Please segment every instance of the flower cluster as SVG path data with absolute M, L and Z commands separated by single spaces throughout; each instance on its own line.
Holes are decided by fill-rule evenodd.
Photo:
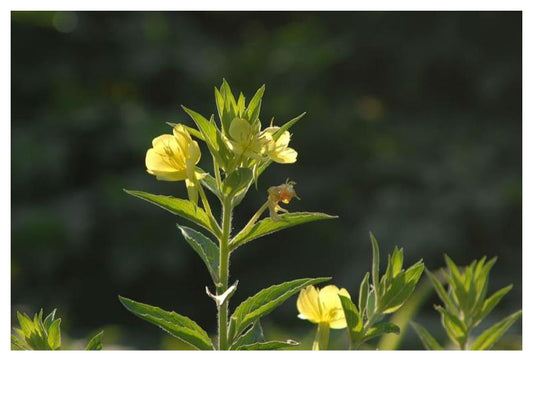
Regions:
M 259 118 L 259 111 L 264 87 L 260 88 L 246 108 L 243 94 L 237 102 L 225 80 L 220 90 L 215 91 L 220 120 L 220 127 L 211 118 L 210 122 L 194 111 L 185 109 L 198 125 L 200 132 L 179 124 L 174 125 L 173 134 L 164 134 L 156 137 L 146 155 L 146 165 L 148 173 L 155 175 L 157 179 L 169 181 L 185 181 L 191 201 L 198 202 L 199 180 L 206 176 L 198 170 L 197 165 L 201 157 L 199 143 L 191 138 L 191 134 L 206 142 L 218 165 L 227 176 L 240 167 L 252 170 L 255 179 L 270 162 L 286 164 L 297 162 L 297 152 L 289 146 L 291 135 L 287 128 L 297 121 L 301 116 L 280 127 L 272 126 L 262 130 Z

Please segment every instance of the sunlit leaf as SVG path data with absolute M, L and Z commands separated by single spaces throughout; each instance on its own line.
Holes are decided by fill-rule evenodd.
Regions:
M 290 297 L 309 285 L 317 284 L 328 280 L 332 278 L 303 278 L 272 286 L 262 290 L 253 296 L 242 302 L 235 310 L 231 318 L 231 328 L 230 326 L 231 335 L 230 339 L 234 338 L 238 335 L 251 324 L 260 318 L 268 314 Z
M 233 250 L 246 243 L 261 237 L 278 231 L 284 229 L 305 223 L 314 221 L 337 218 L 337 217 L 322 213 L 302 212 L 298 212 L 294 213 L 289 213 L 280 215 L 280 221 L 274 221 L 270 218 L 265 218 L 257 223 L 249 230 L 245 232 L 241 232 L 234 237 L 230 245 L 232 250 Z
M 493 347 L 495 343 L 499 340 L 518 318 L 520 318 L 522 314 L 521 310 L 505 318 L 499 322 L 495 324 L 483 332 L 477 339 L 471 347 L 471 350 L 487 350 Z
M 160 308 L 146 304 L 141 303 L 119 296 L 119 299 L 124 306 L 128 310 L 138 317 L 147 321 L 159 327 L 171 335 L 201 350 L 212 350 L 213 346 L 211 340 L 205 331 L 194 321 L 186 317 L 173 312 L 165 311 Z
M 240 346 L 235 350 L 275 350 L 287 347 L 296 346 L 300 344 L 292 340 L 288 340 L 286 341 L 272 341 L 262 342 L 245 345 Z
M 217 245 L 203 234 L 185 226 L 177 225 L 185 239 L 189 244 L 198 254 L 204 262 L 207 267 L 213 281 L 214 283 L 219 282 L 218 270 L 219 262 L 219 249 Z
M 189 220 L 206 229 L 215 234 L 216 230 L 212 227 L 208 216 L 204 210 L 188 200 L 180 199 L 169 196 L 151 194 L 146 192 L 125 190 L 125 192 L 133 196 L 140 198 L 158 206 L 174 214 Z
M 53 350 L 59 350 L 61 346 L 61 337 L 60 328 L 61 320 L 60 318 L 53 321 L 48 331 L 48 339 L 47 337 L 48 346 Z
M 104 331 L 101 331 L 91 338 L 86 348 L 86 350 L 103 350 L 102 339 Z

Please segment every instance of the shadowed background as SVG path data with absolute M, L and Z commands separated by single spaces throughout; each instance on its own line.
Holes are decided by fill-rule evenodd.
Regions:
M 215 330 L 215 305 L 203 292 L 210 279 L 205 266 L 176 230 L 177 217 L 123 193 L 122 188 L 186 197 L 184 183 L 159 182 L 145 172 L 144 157 L 153 137 L 170 131 L 164 121 L 193 123 L 180 107 L 181 103 L 207 116 L 216 112 L 212 88 L 226 78 L 235 91 L 243 91 L 248 100 L 262 83 L 267 84 L 260 118 L 266 126 L 273 116 L 279 125 L 306 110 L 307 114 L 292 130 L 292 145 L 299 153 L 297 164 L 271 166 L 236 211 L 235 224 L 240 228 L 265 200 L 267 187 L 292 179 L 302 200 L 290 203 L 290 211 L 321 211 L 340 216 L 337 220 L 312 223 L 260 239 L 237 250 L 232 259 L 230 280 L 240 280 L 232 305 L 267 286 L 299 277 L 328 276 L 355 296 L 364 273 L 370 270 L 371 252 L 368 230 L 374 232 L 380 244 L 383 260 L 395 245 L 403 246 L 408 266 L 422 257 L 431 270 L 443 266 L 443 252 L 462 265 L 484 255 L 497 257 L 489 292 L 513 282 L 514 288 L 494 311 L 491 322 L 521 308 L 521 206 L 521 13 L 515 12 L 112 12 L 13 12 L 12 17 L 12 190 L 12 316 L 17 309 L 31 312 L 58 307 L 63 329 L 74 347 L 100 328 L 105 328 L 104 345 L 110 348 L 183 348 L 182 344 L 128 313 L 117 300 L 118 294 L 190 316 L 212 334 Z M 296 318 L 295 296 L 264 320 L 266 338 L 288 337 L 309 343 L 315 327 Z M 416 316 L 439 340 L 444 337 L 432 296 Z M 508 332 L 506 347 L 520 347 L 521 321 Z M 422 348 L 410 328 L 400 348 Z M 344 347 L 345 332 L 334 332 L 332 347 Z M 208 167 L 207 149 L 203 148 L 202 166 Z

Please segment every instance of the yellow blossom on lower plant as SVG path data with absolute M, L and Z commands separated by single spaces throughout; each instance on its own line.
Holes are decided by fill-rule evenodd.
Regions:
M 339 296 L 340 295 L 350 298 L 349 292 L 343 288 L 339 289 L 336 285 L 328 285 L 321 289 L 318 289 L 311 285 L 301 290 L 297 302 L 297 308 L 300 314 L 297 316 L 302 319 L 306 319 L 313 323 L 327 325 L 333 329 L 343 329 L 347 326 L 343 309 Z
M 158 180 L 171 181 L 178 181 L 185 180 L 186 185 L 191 201 L 197 202 L 198 194 L 198 179 L 202 179 L 204 175 L 195 172 L 195 166 L 199 162 L 201 155 L 199 146 L 197 142 L 193 140 L 183 125 L 179 124 L 174 126 L 173 135 L 165 134 L 159 136 L 153 139 L 151 148 L 147 151 L 145 161 L 148 174 L 155 175 Z

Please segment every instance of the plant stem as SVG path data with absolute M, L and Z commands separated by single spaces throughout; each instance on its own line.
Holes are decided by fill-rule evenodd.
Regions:
M 329 332 L 330 330 L 329 323 L 319 323 L 317 329 L 317 331 L 314 342 L 313 341 L 313 346 L 312 350 L 326 350 L 328 349 L 329 337 Z
M 264 212 L 268 207 L 269 201 L 266 201 L 257 211 L 251 218 L 245 227 L 240 231 L 238 235 L 239 235 L 243 234 L 247 232 L 252 228 L 259 218 Z
M 212 213 L 208 199 L 202 186 L 199 182 L 198 184 L 200 197 L 201 197 L 202 203 L 211 223 L 212 226 L 215 231 L 215 236 L 220 236 L 221 232 L 220 231 L 220 227 L 217 222 Z
M 219 295 L 223 293 L 228 289 L 229 271 L 229 260 L 230 254 L 229 245 L 231 228 L 232 208 L 232 203 L 231 199 L 225 199 L 222 206 L 222 231 L 219 243 L 219 257 L 220 263 L 219 267 L 220 285 L 217 289 L 217 294 Z M 219 350 L 224 350 L 228 349 L 228 340 L 227 336 L 228 332 L 227 328 L 228 308 L 229 299 L 219 306 L 218 313 L 218 346 Z

